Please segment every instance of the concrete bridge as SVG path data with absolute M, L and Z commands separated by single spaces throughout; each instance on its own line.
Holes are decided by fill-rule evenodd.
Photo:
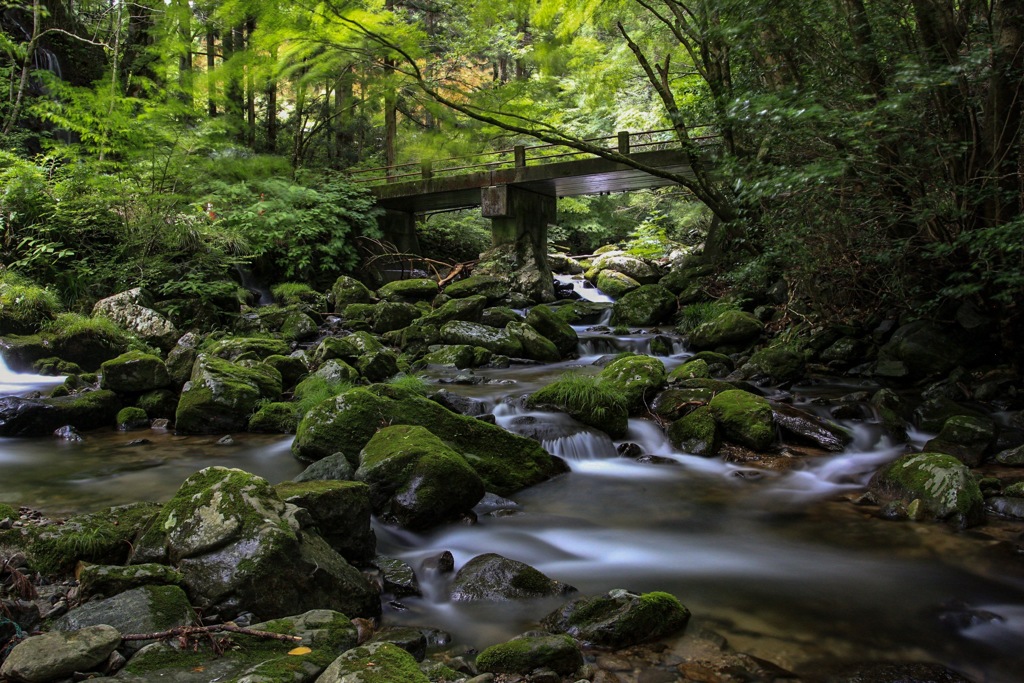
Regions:
M 520 146 L 497 152 L 454 158 L 440 162 L 412 163 L 353 172 L 353 180 L 370 186 L 379 206 L 385 210 L 381 223 L 385 234 L 404 252 L 415 252 L 415 219 L 417 215 L 480 207 L 483 216 L 492 220 L 492 247 L 515 245 L 519 262 L 528 259 L 546 273 L 547 226 L 555 221 L 557 198 L 634 190 L 672 185 L 672 181 L 605 158 L 554 145 Z M 680 175 L 692 175 L 692 171 L 670 129 L 637 133 L 621 132 L 614 136 L 587 141 L 626 156 L 648 167 Z M 716 136 L 696 137 L 698 143 L 715 144 Z

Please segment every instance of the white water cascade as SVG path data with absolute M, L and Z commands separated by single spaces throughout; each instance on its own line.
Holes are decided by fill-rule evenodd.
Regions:
M 61 376 L 56 377 L 25 373 L 17 373 L 10 370 L 4 358 L 0 355 L 0 396 L 17 395 L 23 394 L 33 391 L 47 389 L 53 386 L 64 382 L 65 378 Z

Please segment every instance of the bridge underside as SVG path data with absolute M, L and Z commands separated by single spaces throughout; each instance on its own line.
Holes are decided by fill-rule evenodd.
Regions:
M 389 210 L 415 214 L 430 213 L 481 206 L 482 189 L 497 186 L 515 187 L 536 194 L 555 198 L 636 190 L 672 185 L 672 181 L 654 176 L 625 165 L 598 158 L 585 159 L 472 173 L 451 177 L 431 178 L 379 186 L 373 189 L 378 205 Z M 693 175 L 690 167 L 678 150 L 658 150 L 633 153 L 632 158 L 648 166 L 676 174 Z

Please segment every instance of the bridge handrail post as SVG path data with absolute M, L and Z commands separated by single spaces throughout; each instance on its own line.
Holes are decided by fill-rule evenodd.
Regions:
M 421 175 L 424 180 L 429 180 L 433 177 L 432 166 L 432 161 L 425 161 L 421 163 Z
M 516 145 L 513 147 L 514 159 L 514 167 L 521 168 L 526 166 L 526 149 L 524 145 Z
M 617 135 L 617 152 L 623 155 L 628 155 L 630 152 L 630 133 L 627 131 L 619 131 Z

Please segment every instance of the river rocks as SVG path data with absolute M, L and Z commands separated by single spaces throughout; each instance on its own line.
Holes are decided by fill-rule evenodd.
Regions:
M 245 610 L 266 618 L 275 618 L 306 609 L 327 608 L 358 616 L 374 616 L 380 613 L 379 599 L 364 577 L 313 531 L 299 528 L 292 506 L 284 504 L 265 480 L 240 470 L 213 466 L 189 477 L 135 545 L 133 562 L 170 562 L 183 574 L 186 588 L 196 605 L 208 616 L 216 612 L 226 620 Z
M 991 419 L 968 415 L 956 415 L 946 420 L 938 436 L 928 441 L 923 448 L 927 452 L 944 453 L 952 456 L 971 467 L 977 467 L 982 461 L 983 457 L 994 442 L 996 437 L 995 425 Z
M 1024 445 L 1004 450 L 998 453 L 994 459 L 996 463 L 1006 466 L 1019 467 L 1024 466 Z
M 534 409 L 554 409 L 563 411 L 583 424 L 602 430 L 613 438 L 620 438 L 626 435 L 629 414 L 626 402 L 621 393 L 601 385 L 596 378 L 567 372 L 557 380 L 527 397 L 527 407 Z
M 589 645 L 610 648 L 624 648 L 672 635 L 686 628 L 691 612 L 670 594 L 662 592 L 639 594 L 621 589 L 615 589 L 601 596 L 591 598 L 581 597 L 570 602 L 546 616 L 541 624 L 550 631 L 568 634 Z
M 96 625 L 76 631 L 52 631 L 25 639 L 13 648 L 0 668 L 0 675 L 20 683 L 50 683 L 66 678 L 77 672 L 91 671 L 102 666 L 121 641 L 121 636 L 115 628 L 105 625 Z
M 869 661 L 852 663 L 848 662 L 833 662 L 817 670 L 810 672 L 809 679 L 828 683 L 970 683 L 970 680 L 950 669 L 938 664 L 922 662 L 875 662 Z
M 373 306 L 371 324 L 374 333 L 381 334 L 391 331 L 405 328 L 423 315 L 423 311 L 411 303 L 384 301 Z
M 780 428 L 784 435 L 792 438 L 798 442 L 807 444 L 832 452 L 839 452 L 852 441 L 852 435 L 845 429 L 838 425 L 827 421 L 787 404 L 772 403 L 775 424 Z
M 666 380 L 666 371 L 663 363 L 656 358 L 640 355 L 629 355 L 618 358 L 602 369 L 598 376 L 598 383 L 601 388 L 619 395 L 625 402 L 631 415 L 646 411 L 648 402 L 659 388 L 663 386 Z
M 1004 495 L 1006 496 L 995 496 L 985 500 L 985 506 L 986 510 L 1001 516 L 1013 519 L 1024 519 L 1024 498 L 1015 496 Z
M 428 365 L 435 365 L 453 367 L 459 369 L 474 368 L 484 365 L 489 362 L 493 355 L 491 351 L 484 348 L 461 344 L 443 346 L 423 356 L 419 361 Z
M 388 642 L 377 642 L 354 648 L 345 652 L 332 662 L 322 674 L 316 679 L 316 683 L 374 683 L 379 682 L 430 683 L 430 679 L 420 670 L 414 657 L 400 647 Z
M 553 342 L 562 358 L 575 357 L 579 341 L 577 332 L 566 322 L 559 317 L 552 308 L 544 305 L 538 305 L 531 308 L 524 322 L 542 335 Z
M 597 276 L 595 283 L 598 289 L 614 299 L 620 298 L 627 293 L 636 289 L 642 285 L 639 282 L 625 274 L 612 270 L 603 270 Z
M 102 376 L 101 388 L 124 393 L 138 393 L 163 388 L 169 385 L 170 381 L 165 363 L 157 356 L 136 351 L 130 351 L 102 364 L 100 370 Z
M 449 592 L 450 599 L 459 602 L 502 602 L 514 600 L 549 597 L 562 595 L 575 591 L 573 587 L 550 578 L 527 564 L 492 553 L 476 556 L 468 562 L 457 572 Z
M 402 280 L 398 280 L 385 284 L 377 290 L 377 296 L 382 300 L 396 302 L 430 301 L 437 296 L 439 289 L 436 281 L 429 278 L 413 278 Z
M 171 384 L 175 387 L 181 387 L 188 380 L 191 375 L 195 361 L 198 356 L 198 347 L 201 340 L 198 334 L 194 332 L 188 332 L 179 339 L 174 347 L 168 352 L 165 364 Z
M 755 352 L 743 369 L 745 377 L 763 377 L 774 383 L 792 382 L 803 376 L 805 365 L 805 358 L 803 354 L 796 350 L 782 346 L 771 346 Z
M 476 658 L 476 666 L 481 672 L 525 675 L 539 669 L 547 669 L 564 676 L 572 675 L 583 665 L 584 661 L 579 648 L 572 637 L 541 632 L 528 632 L 503 643 L 491 646 L 482 651 Z
M 487 303 L 487 297 L 480 295 L 463 297 L 449 300 L 431 312 L 423 316 L 417 321 L 416 325 L 431 325 L 439 327 L 448 322 L 457 321 L 480 323 Z
M 484 494 L 484 483 L 462 456 L 450 448 L 424 427 L 403 425 L 387 427 L 374 434 L 361 453 L 359 467 L 354 477 L 370 486 L 370 502 L 375 513 L 406 528 L 417 530 L 429 528 L 471 510 Z
M 901 363 L 913 377 L 922 378 L 947 373 L 958 364 L 964 353 L 964 349 L 956 339 L 944 329 L 936 324 L 926 321 L 915 321 L 898 328 L 887 343 L 879 349 L 879 364 L 887 361 Z
M 376 538 L 370 523 L 371 514 L 370 489 L 366 484 L 353 481 L 313 480 L 285 482 L 276 486 L 275 491 L 282 500 L 305 509 L 311 516 L 320 534 L 328 544 L 350 563 L 357 565 L 365 565 L 376 555 Z
M 476 296 L 483 296 L 487 302 L 492 304 L 502 301 L 506 296 L 508 291 L 505 285 L 499 278 L 483 275 L 475 275 L 452 282 L 444 290 L 444 294 L 454 299 Z
M 761 335 L 764 327 L 762 322 L 752 315 L 738 310 L 726 310 L 711 320 L 698 325 L 689 335 L 689 340 L 691 347 L 697 350 L 712 350 L 719 351 L 742 350 L 747 348 L 755 342 Z
M 747 392 L 733 389 L 716 395 L 709 404 L 711 412 L 726 438 L 739 444 L 758 451 L 768 448 L 775 439 L 774 415 L 770 404 L 763 398 Z
M 80 595 L 87 597 L 95 595 L 103 595 L 110 596 L 144 586 L 155 586 L 180 585 L 183 581 L 183 576 L 177 571 L 165 565 L 153 563 L 125 566 L 80 563 L 77 569 L 80 591 Z
M 500 330 L 481 324 L 462 321 L 453 321 L 445 324 L 440 328 L 440 339 L 445 344 L 458 344 L 481 347 L 497 354 L 512 357 L 523 357 L 523 344 L 507 330 Z
M 107 390 L 87 391 L 77 395 L 43 399 L 29 399 L 10 396 L 0 398 L 0 436 L 48 436 L 61 427 L 68 425 L 80 430 L 84 430 L 113 425 L 121 405 L 116 393 Z
M 710 457 L 716 455 L 721 445 L 720 432 L 711 409 L 707 406 L 701 406 L 684 416 L 672 422 L 668 429 L 668 437 L 673 446 L 686 453 L 701 456 Z
M 540 253 L 535 244 L 528 236 L 523 235 L 514 242 L 497 245 L 480 255 L 480 259 L 474 271 L 477 275 L 494 277 L 502 282 L 508 293 L 508 304 L 515 306 L 525 305 L 529 302 L 542 303 L 554 301 L 553 277 L 544 254 Z
M 625 294 L 613 304 L 611 325 L 653 326 L 668 321 L 676 311 L 676 297 L 667 289 L 659 285 L 653 284 L 640 287 Z
M 275 355 L 287 355 L 290 351 L 288 344 L 282 340 L 258 337 L 228 337 L 209 344 L 206 354 L 209 356 L 233 362 L 248 360 L 262 360 Z
M 505 330 L 509 336 L 519 342 L 522 349 L 522 356 L 529 359 L 544 362 L 557 362 L 561 356 L 559 351 L 553 342 L 543 336 L 529 324 L 518 322 L 510 322 L 506 324 Z
M 624 274 L 633 280 L 643 285 L 656 284 L 662 276 L 660 270 L 653 264 L 649 262 L 622 252 L 613 250 L 599 255 L 593 262 L 586 274 L 587 279 L 593 282 L 598 278 L 601 271 L 613 271 Z
M 342 313 L 349 304 L 368 304 L 373 302 L 373 295 L 367 287 L 357 280 L 351 277 L 342 275 L 338 277 L 331 289 L 331 297 L 335 312 Z
M 167 351 L 174 346 L 180 335 L 171 321 L 153 309 L 151 296 L 140 288 L 135 288 L 98 301 L 93 308 L 92 315 L 108 318 L 143 340 Z
M 53 629 L 63 631 L 71 631 L 103 624 L 114 627 L 122 634 L 143 634 L 160 632 L 181 626 L 193 625 L 198 619 L 185 593 L 179 586 L 143 586 L 126 591 L 105 599 L 91 601 L 74 608 L 54 622 Z M 130 650 L 137 650 L 150 641 L 133 641 L 128 644 Z
M 534 441 L 513 434 L 501 428 L 473 418 L 459 415 L 426 398 L 398 388 L 382 385 L 358 387 L 322 403 L 310 411 L 300 423 L 292 449 L 294 454 L 302 460 L 313 461 L 341 450 L 353 465 L 358 464 L 359 453 L 381 425 L 417 425 L 425 427 L 463 456 L 484 481 L 487 490 L 506 495 L 549 478 L 566 470 L 564 462 L 550 455 Z
M 958 527 L 969 526 L 980 522 L 983 514 L 982 507 L 983 503 L 981 491 L 970 471 L 964 464 L 949 455 L 932 453 L 906 454 L 879 470 L 872 478 L 870 485 L 871 490 L 883 503 L 897 501 L 904 507 L 911 518 L 930 518 L 947 521 Z
M 191 378 L 183 389 L 175 416 L 176 430 L 185 434 L 213 434 L 243 430 L 247 427 L 249 417 L 261 400 L 277 401 L 282 391 L 281 374 L 271 366 L 260 364 L 247 367 L 212 356 L 202 354 L 196 361 Z

